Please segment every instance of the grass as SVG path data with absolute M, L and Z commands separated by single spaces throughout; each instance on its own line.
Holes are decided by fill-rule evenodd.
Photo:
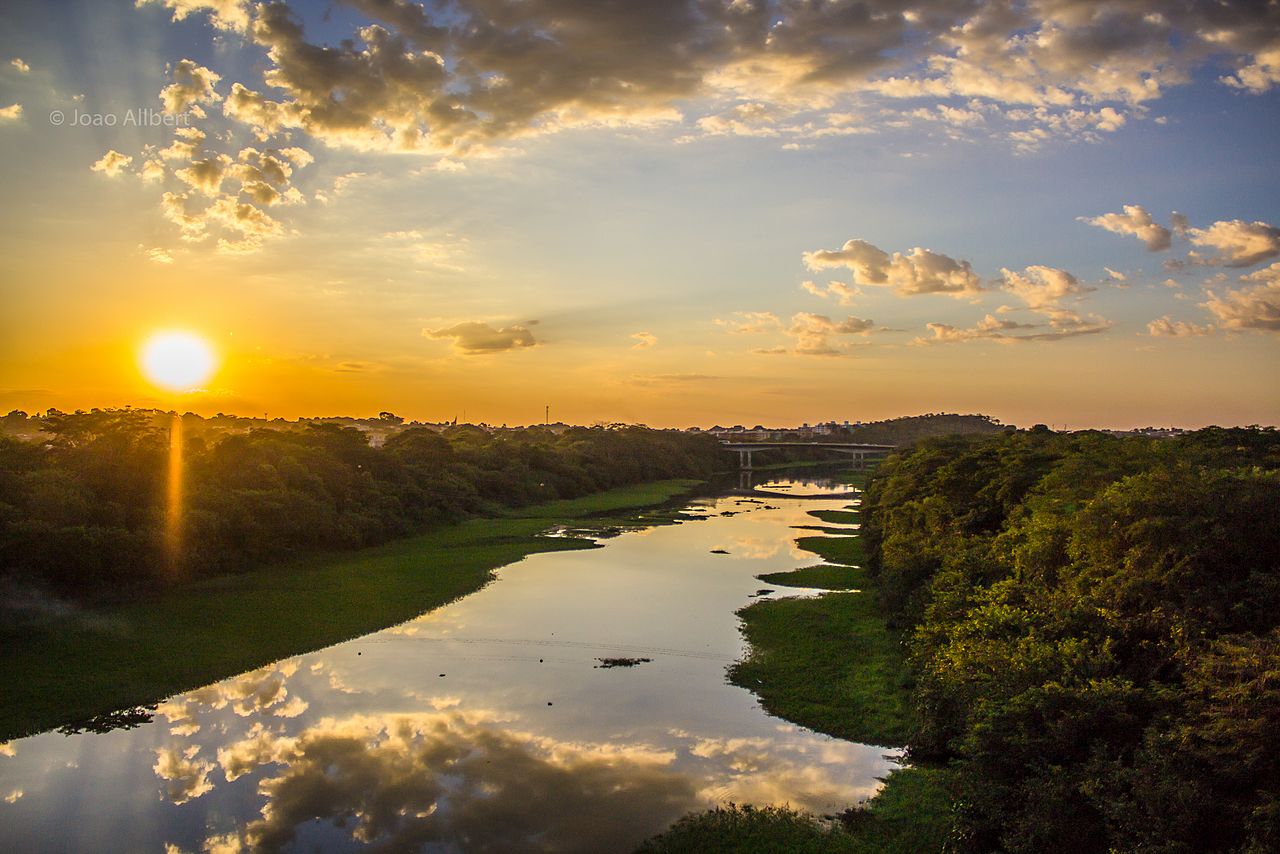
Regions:
M 906 768 L 892 773 L 879 793 L 862 807 L 850 810 L 831 821 L 785 807 L 724 806 L 683 817 L 666 832 L 645 842 L 636 854 L 701 854 L 713 851 L 728 854 L 918 854 L 944 850 L 951 809 L 948 772 L 934 768 Z
M 818 565 L 790 571 L 762 574 L 756 577 L 770 585 L 829 590 L 857 590 L 860 582 L 865 582 L 865 578 L 857 568 L 845 566 Z
M 729 669 L 730 682 L 755 692 L 766 711 L 818 731 L 849 740 L 885 746 L 905 746 L 912 727 L 907 678 L 898 637 L 886 628 L 873 595 L 863 592 L 830 592 L 813 599 L 788 598 L 758 602 L 739 611 L 750 652 L 746 658 Z M 871 585 L 861 570 L 852 570 L 858 574 L 846 583 L 866 591 Z
M 234 576 L 223 576 L 190 584 L 149 600 L 82 613 L 6 641 L 0 651 L 0 741 L 135 706 L 145 705 L 279 659 L 329 645 L 399 623 L 480 589 L 490 580 L 494 569 L 538 552 L 593 547 L 592 542 L 570 538 L 545 538 L 537 535 L 555 523 L 660 504 L 690 489 L 698 481 L 677 480 L 642 484 L 575 499 L 551 502 L 517 510 L 497 519 L 474 519 L 362 551 L 319 555 Z
M 808 512 L 809 515 L 827 523 L 837 525 L 846 525 L 858 523 L 860 520 L 858 512 L 850 510 L 817 510 Z

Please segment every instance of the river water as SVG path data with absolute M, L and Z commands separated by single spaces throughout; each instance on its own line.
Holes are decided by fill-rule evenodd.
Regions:
M 731 495 L 690 501 L 681 523 L 628 531 L 602 541 L 599 549 L 536 554 L 498 571 L 498 580 L 477 593 L 401 625 L 175 696 L 158 707 L 151 721 L 131 729 L 68 735 L 52 732 L 0 745 L 0 851 L 189 852 L 386 850 L 435 852 L 626 851 L 687 812 L 724 802 L 789 804 L 819 813 L 838 811 L 874 793 L 901 753 L 822 736 L 762 712 L 752 693 L 726 683 L 725 668 L 745 653 L 736 613 L 768 586 L 754 576 L 821 562 L 795 545 L 796 527 L 818 524 L 808 511 L 848 507 L 852 498 L 780 498 L 842 489 L 831 482 L 791 479 L 762 484 L 770 496 Z M 601 667 L 607 658 L 650 658 L 632 667 Z M 803 589 L 777 588 L 764 596 L 817 594 Z

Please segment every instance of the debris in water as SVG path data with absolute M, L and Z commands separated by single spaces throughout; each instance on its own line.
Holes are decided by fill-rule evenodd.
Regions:
M 599 669 L 607 669 L 617 667 L 633 667 L 643 663 L 649 663 L 653 659 L 645 657 L 640 658 L 620 657 L 600 657 L 596 659 L 601 662 L 596 668 Z

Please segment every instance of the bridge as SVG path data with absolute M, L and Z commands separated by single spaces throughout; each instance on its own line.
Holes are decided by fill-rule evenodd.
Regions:
M 721 445 L 724 450 L 739 453 L 739 468 L 747 472 L 753 469 L 752 458 L 753 453 L 786 448 L 826 448 L 838 453 L 851 455 L 856 468 L 862 469 L 868 456 L 882 457 L 895 449 L 896 445 L 885 445 L 839 442 L 804 441 L 798 442 L 738 442 L 730 440 L 722 440 Z

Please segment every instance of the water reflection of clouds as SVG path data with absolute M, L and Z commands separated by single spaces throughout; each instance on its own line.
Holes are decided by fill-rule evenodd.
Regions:
M 261 781 L 258 788 L 267 798 L 259 817 L 240 829 L 241 840 L 251 850 L 279 850 L 295 842 L 298 827 L 315 820 L 333 823 L 355 839 L 388 850 L 417 850 L 431 843 L 463 842 L 467 851 L 483 852 L 624 850 L 685 812 L 696 797 L 692 781 L 672 769 L 675 752 L 609 744 L 565 743 L 513 729 L 484 714 L 450 712 L 325 719 L 294 737 L 275 735 L 261 728 L 218 753 L 228 780 L 269 765 L 276 774 Z
M 308 707 L 307 702 L 299 697 L 290 698 L 286 683 L 299 667 L 295 659 L 249 672 L 236 678 L 204 687 L 165 701 L 157 707 L 156 714 L 165 718 L 173 735 L 191 736 L 199 732 L 201 726 L 195 719 L 201 712 L 229 708 L 241 717 L 250 717 L 268 711 L 277 717 L 292 718 L 301 715 Z
M 325 718 L 295 735 L 274 732 L 258 722 L 243 736 L 217 751 L 217 764 L 228 783 L 259 771 L 258 791 L 267 799 L 258 816 L 228 833 L 226 827 L 205 843 L 226 850 L 278 850 L 300 843 L 299 830 L 320 821 L 331 831 L 383 850 L 416 850 L 431 844 L 462 843 L 467 851 L 485 852 L 625 850 L 686 812 L 723 802 L 788 803 L 819 811 L 870 797 L 878 784 L 865 766 L 876 757 L 859 745 L 817 738 L 797 728 L 779 728 L 781 737 L 703 738 L 681 730 L 669 731 L 672 742 L 663 746 L 556 739 L 522 729 L 511 716 L 496 711 L 446 711 Z M 166 753 L 170 796 L 176 804 L 206 792 L 212 764 L 199 759 L 197 749 Z
M 199 758 L 200 746 L 193 745 L 186 748 L 168 747 L 156 749 L 156 761 L 153 769 L 156 775 L 164 784 L 164 796 L 175 805 L 180 805 L 206 794 L 215 787 L 209 778 L 215 767 L 213 763 Z
M 731 555 L 749 559 L 761 560 L 770 558 L 778 554 L 781 549 L 781 545 L 773 539 L 762 537 L 739 537 L 732 540 L 728 548 Z

